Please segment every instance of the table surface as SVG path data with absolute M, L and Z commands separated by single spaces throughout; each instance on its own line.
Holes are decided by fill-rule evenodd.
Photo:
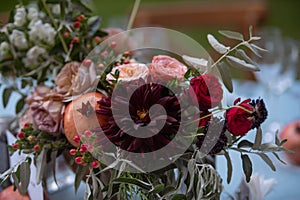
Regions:
M 288 123 L 295 120 L 300 120 L 300 106 L 299 102 L 300 92 L 300 82 L 296 82 L 286 91 L 279 96 L 273 95 L 268 92 L 261 86 L 254 82 L 248 82 L 234 81 L 234 94 L 227 95 L 228 104 L 231 105 L 234 99 L 238 97 L 245 98 L 258 98 L 260 97 L 264 99 L 269 112 L 268 118 L 262 126 L 263 132 L 263 142 L 270 142 L 274 137 L 275 129 L 278 129 L 277 124 L 272 122 L 280 122 L 279 130 Z M 281 163 L 272 155 L 269 156 L 272 160 L 276 168 L 275 172 L 270 169 L 268 165 L 264 163 L 258 155 L 250 155 L 253 165 L 253 173 L 257 173 L 264 176 L 266 179 L 273 178 L 278 182 L 273 187 L 270 193 L 266 196 L 266 200 L 280 200 L 285 199 L 290 200 L 299 199 L 300 192 L 299 188 L 300 174 L 300 166 L 294 166 L 290 164 L 285 165 Z M 217 164 L 216 162 L 217 169 L 224 181 L 224 191 L 222 199 L 228 199 L 227 193 L 234 194 L 243 177 L 242 166 L 239 152 L 229 152 L 233 163 L 233 174 L 231 184 L 226 184 L 227 172 L 227 166 L 225 158 L 223 156 L 217 157 Z M 246 139 L 254 141 L 255 133 L 254 131 L 247 134 Z M 279 153 L 283 160 L 285 160 L 284 153 Z

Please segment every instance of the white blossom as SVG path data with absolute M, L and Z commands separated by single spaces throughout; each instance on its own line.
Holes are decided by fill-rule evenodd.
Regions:
M 20 31 L 15 29 L 9 37 L 9 38 L 11 42 L 16 48 L 20 50 L 24 50 L 28 48 L 28 43 L 27 41 L 24 33 Z
M 24 61 L 25 66 L 36 66 L 40 65 L 41 62 L 48 57 L 47 51 L 43 48 L 38 46 L 34 46 L 27 52 L 26 57 L 27 58 L 23 58 L 23 63 Z
M 26 22 L 26 11 L 24 7 L 20 7 L 22 8 L 18 8 L 17 7 L 16 12 L 14 16 L 14 24 L 17 26 L 23 26 Z
M 39 16 L 39 12 L 37 8 L 33 6 L 31 7 L 29 7 L 28 10 L 28 15 L 27 16 L 29 20 L 37 20 Z
M 30 41 L 34 42 L 36 44 L 42 43 L 46 43 L 52 45 L 54 45 L 56 32 L 54 28 L 49 24 L 48 23 L 44 24 L 43 24 L 41 20 L 36 20 L 38 21 L 33 21 L 29 24 L 30 32 L 29 30 L 29 35 Z
M 60 5 L 58 4 L 54 4 L 56 5 L 53 5 L 52 9 L 52 13 L 56 15 L 60 15 Z

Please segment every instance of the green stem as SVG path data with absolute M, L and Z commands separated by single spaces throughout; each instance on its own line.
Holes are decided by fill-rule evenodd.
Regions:
M 127 28 L 127 30 L 130 30 L 131 29 L 136 16 L 137 12 L 139 8 L 140 2 L 142 0 L 135 0 L 135 3 L 132 11 L 130 17 L 129 22 Z
M 58 36 L 61 42 L 65 53 L 67 54 L 68 52 L 68 48 L 64 40 L 62 35 L 58 29 L 58 27 L 57 23 L 56 23 L 54 18 L 46 3 L 46 0 L 42 0 L 43 5 L 49 17 L 50 18 L 52 23 L 58 34 Z

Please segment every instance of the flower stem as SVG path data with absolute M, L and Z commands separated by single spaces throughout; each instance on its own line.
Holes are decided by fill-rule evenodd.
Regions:
M 142 0 L 135 0 L 134 6 L 130 16 L 129 22 L 127 28 L 127 30 L 130 30 L 131 29 L 135 18 L 138 10 L 139 9 L 140 1 Z
M 57 32 L 59 38 L 62 44 L 64 51 L 67 55 L 68 51 L 68 49 L 66 44 L 64 40 L 62 35 L 58 29 L 59 28 L 50 10 L 49 9 L 49 8 L 46 3 L 46 0 L 42 0 L 43 5 L 49 17 L 50 18 L 53 25 Z

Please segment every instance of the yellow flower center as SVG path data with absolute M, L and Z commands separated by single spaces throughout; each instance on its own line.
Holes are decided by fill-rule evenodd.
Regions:
M 141 110 L 137 110 L 137 114 L 140 119 L 142 120 L 147 116 L 148 112 L 147 110 L 143 109 Z

